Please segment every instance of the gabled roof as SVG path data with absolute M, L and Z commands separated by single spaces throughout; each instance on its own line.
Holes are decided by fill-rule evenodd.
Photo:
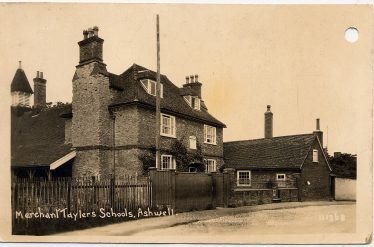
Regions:
M 116 75 L 111 73 L 108 73 L 110 84 L 111 87 L 119 90 L 119 96 L 112 101 L 111 107 L 119 106 L 129 104 L 138 103 L 150 106 L 155 107 L 156 98 L 145 91 L 140 82 L 141 79 L 149 79 L 156 80 L 156 72 L 149 70 L 144 67 L 135 64 L 120 75 Z M 180 88 L 174 85 L 165 75 L 161 75 L 161 82 L 163 85 L 163 92 L 164 96 L 161 100 L 161 111 L 172 114 L 180 115 L 215 126 L 222 127 L 226 127 L 225 124 L 213 117 L 206 109 L 204 102 L 203 101 L 201 111 L 193 110 L 183 98 Z
M 11 84 L 11 92 L 15 92 L 18 91 L 32 94 L 33 92 L 25 73 L 22 68 L 18 68 L 15 74 Z
M 20 114 L 12 109 L 11 118 L 11 163 L 12 167 L 23 167 L 44 166 L 48 166 L 53 162 L 66 155 L 71 151 L 71 144 L 65 144 L 65 119 L 61 118 L 59 115 L 71 106 L 66 105 L 65 106 L 53 107 L 39 112 L 35 110 L 31 110 Z
M 277 137 L 251 140 L 228 142 L 224 143 L 224 148 L 225 166 L 240 169 L 300 169 L 311 147 L 316 139 L 315 134 L 303 134 L 301 135 L 294 135 Z

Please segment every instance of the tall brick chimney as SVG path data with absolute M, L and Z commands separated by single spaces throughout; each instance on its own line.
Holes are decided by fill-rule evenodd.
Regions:
M 322 147 L 323 147 L 323 131 L 320 130 L 320 120 L 318 117 L 316 120 L 316 129 L 314 132 L 313 130 L 313 134 L 317 136 L 320 142 Z
M 108 110 L 110 103 L 110 94 L 109 79 L 105 64 L 103 62 L 103 39 L 99 38 L 97 26 L 83 31 L 83 40 L 78 42 L 80 55 L 79 65 L 76 66 L 76 70 L 72 81 L 73 87 L 72 109 L 73 113 L 72 121 L 71 134 L 72 145 L 76 151 L 76 156 L 72 172 L 72 177 L 104 175 L 108 175 L 114 172 L 112 169 L 113 165 L 112 151 L 109 149 L 113 143 L 111 134 L 112 132 L 113 121 Z
M 265 121 L 264 126 L 265 138 L 272 138 L 273 136 L 273 114 L 270 109 L 272 107 L 269 105 L 267 105 L 267 110 L 264 115 L 265 115 Z
M 83 40 L 79 42 L 78 43 L 80 47 L 80 59 L 79 63 L 80 65 L 92 62 L 92 61 L 103 62 L 103 42 L 105 41 L 98 36 L 98 32 L 99 30 L 97 26 L 93 26 L 95 27 L 83 31 Z
M 186 83 L 182 86 L 185 88 L 189 88 L 192 96 L 198 96 L 201 100 L 201 91 L 202 83 L 199 82 L 198 75 L 189 75 L 191 76 L 186 76 Z
M 37 71 L 36 77 L 33 79 L 34 83 L 34 107 L 38 108 L 47 106 L 46 105 L 46 79 L 43 78 L 43 72 L 41 72 Z

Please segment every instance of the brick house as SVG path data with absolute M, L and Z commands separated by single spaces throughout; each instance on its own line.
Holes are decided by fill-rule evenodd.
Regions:
M 33 173 L 42 166 L 47 173 L 64 174 L 69 170 L 72 177 L 117 174 L 141 174 L 143 169 L 142 157 L 154 155 L 156 129 L 155 102 L 156 72 L 135 64 L 119 75 L 108 72 L 103 61 L 103 40 L 98 35 L 98 27 L 83 31 L 83 40 L 79 42 L 80 60 L 73 77 L 73 97 L 72 104 L 47 109 L 45 105 L 46 81 L 39 72 L 34 80 L 34 107 L 30 108 L 29 104 L 25 104 L 25 96 L 29 97 L 33 93 L 24 72 L 17 70 L 12 85 L 13 102 L 12 107 L 12 169 L 20 171 L 27 166 Z M 189 153 L 201 152 L 203 159 L 191 162 L 188 171 L 196 171 L 197 162 L 208 172 L 217 171 L 223 165 L 223 130 L 226 126 L 209 113 L 201 93 L 202 84 L 196 75 L 186 77 L 186 83 L 179 89 L 165 75 L 161 75 L 161 104 L 160 149 L 161 157 L 159 170 L 176 168 L 176 161 L 171 151 L 177 140 L 184 145 Z M 24 84 L 25 88 L 13 90 L 13 84 Z
M 236 179 L 233 183 L 234 190 L 234 194 L 252 190 L 278 188 L 282 191 L 282 189 L 291 188 L 299 188 L 299 200 L 324 200 L 332 198 L 331 187 L 331 168 L 323 148 L 323 133 L 319 128 L 319 119 L 317 119 L 317 130 L 312 133 L 307 134 L 273 137 L 272 132 L 273 120 L 269 105 L 268 109 L 265 113 L 265 138 L 259 139 L 241 141 L 225 142 L 224 147 L 225 166 L 229 171 L 233 172 Z

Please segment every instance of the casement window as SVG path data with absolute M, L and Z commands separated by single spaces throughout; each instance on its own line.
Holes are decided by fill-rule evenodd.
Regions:
M 162 136 L 172 137 L 176 137 L 175 119 L 175 117 L 170 115 L 165 114 L 161 114 L 161 128 L 160 132 Z
M 155 96 L 156 96 L 156 84 L 158 84 L 154 81 L 149 79 L 143 79 L 142 81 L 141 79 L 141 84 L 148 94 Z M 160 83 L 160 97 L 163 98 L 163 85 L 164 84 Z
M 208 173 L 212 172 L 216 172 L 216 160 L 212 159 L 204 159 L 205 169 L 206 172 Z
M 196 149 L 197 147 L 197 141 L 196 136 L 190 136 L 189 139 L 189 145 L 190 149 Z
M 279 181 L 285 181 L 286 179 L 286 175 L 284 174 L 276 174 L 276 180 Z
M 185 101 L 187 102 L 192 109 L 199 110 L 201 109 L 201 101 L 199 97 L 195 96 L 190 96 L 190 95 L 188 96 L 184 96 Z
M 313 162 L 318 162 L 318 150 L 317 149 L 313 149 Z
M 251 184 L 251 171 L 249 170 L 238 170 L 237 173 L 237 186 L 250 186 Z
M 204 143 L 212 144 L 216 144 L 216 127 L 208 126 L 210 125 L 204 125 Z
M 175 159 L 174 159 L 172 155 L 161 155 L 161 165 L 160 170 L 164 170 L 175 169 L 176 165 Z

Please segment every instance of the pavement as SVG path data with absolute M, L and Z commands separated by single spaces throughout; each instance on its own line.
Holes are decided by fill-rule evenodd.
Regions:
M 104 226 L 55 234 L 57 236 L 128 236 L 142 234 L 145 232 L 148 234 L 174 234 L 190 232 L 194 234 L 205 234 L 212 231 L 217 232 L 224 227 L 226 233 L 231 231 L 238 231 L 242 230 L 246 232 L 251 228 L 251 232 L 256 233 L 260 230 L 266 231 L 267 228 L 277 231 L 286 229 L 288 224 L 292 226 L 296 225 L 295 230 L 301 229 L 304 225 L 313 231 L 321 231 L 321 225 L 330 228 L 334 222 L 332 229 L 338 232 L 347 232 L 355 228 L 355 202 L 343 201 L 315 201 L 311 202 L 288 202 L 267 204 L 234 208 L 218 208 L 214 210 L 195 211 L 175 214 L 171 216 L 144 218 L 136 220 L 112 224 Z M 338 227 L 335 220 L 340 220 L 342 227 Z M 344 216 L 344 222 L 341 220 L 343 214 Z

